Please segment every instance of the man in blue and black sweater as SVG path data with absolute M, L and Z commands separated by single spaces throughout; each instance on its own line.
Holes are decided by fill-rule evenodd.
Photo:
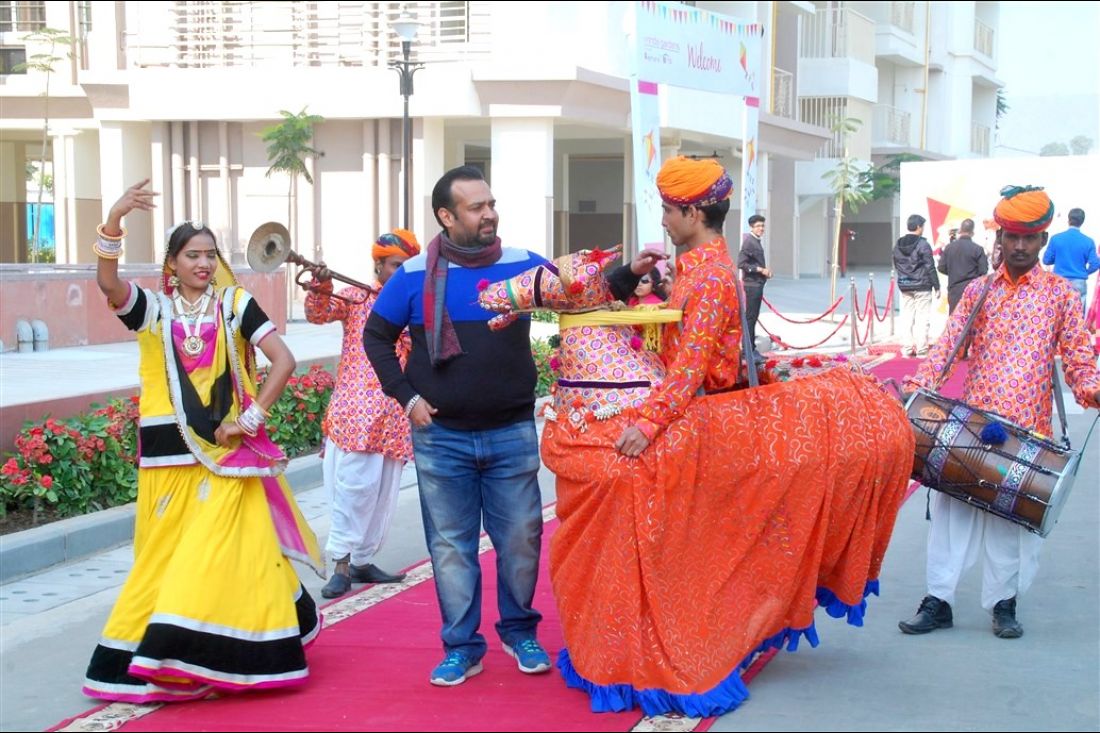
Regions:
M 407 260 L 386 284 L 373 307 L 364 332 L 364 347 L 385 392 L 403 405 L 410 420 L 423 519 L 443 622 L 441 634 L 446 657 L 430 674 L 432 685 L 453 686 L 480 672 L 487 645 L 479 630 L 481 613 L 481 577 L 477 548 L 482 520 L 498 554 L 498 632 L 506 652 L 516 658 L 520 671 L 531 674 L 549 671 L 550 659 L 537 640 L 537 625 L 542 617 L 532 606 L 539 565 L 542 528 L 541 500 L 537 479 L 540 462 L 533 412 L 537 374 L 530 348 L 530 319 L 525 316 L 508 328 L 492 332 L 486 323 L 494 314 L 478 307 L 479 283 L 505 280 L 547 261 L 526 250 L 502 246 L 497 234 L 498 217 L 492 192 L 478 169 L 466 165 L 446 172 L 433 188 L 432 207 L 443 230 L 422 254 Z M 644 252 L 609 278 L 615 296 L 626 299 L 642 274 L 651 271 L 659 255 Z M 405 372 L 401 370 L 393 345 L 407 326 L 413 343 Z

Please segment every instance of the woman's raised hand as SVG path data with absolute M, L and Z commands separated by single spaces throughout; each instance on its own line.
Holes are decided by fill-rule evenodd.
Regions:
M 145 179 L 127 189 L 120 199 L 113 204 L 110 210 L 106 224 L 109 228 L 117 230 L 121 224 L 122 218 L 135 209 L 148 211 L 155 208 L 154 197 L 160 194 L 147 189 L 150 179 Z

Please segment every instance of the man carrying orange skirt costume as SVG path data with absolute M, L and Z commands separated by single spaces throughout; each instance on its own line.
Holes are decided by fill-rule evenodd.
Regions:
M 741 390 L 741 325 L 735 268 L 721 233 L 733 186 L 725 170 L 715 161 L 678 158 L 663 165 L 657 180 L 663 202 L 662 223 L 679 254 L 669 308 L 683 312 L 681 321 L 663 326 L 660 355 L 665 375 L 643 399 L 622 410 L 591 410 L 600 393 L 631 386 L 637 378 L 615 352 L 603 353 L 598 328 L 563 328 L 563 345 L 572 342 L 600 367 L 569 389 L 591 388 L 591 395 L 579 395 L 567 416 L 547 417 L 542 444 L 543 463 L 556 475 L 558 528 L 551 542 L 550 570 L 565 643 L 557 664 L 567 684 L 588 694 L 593 712 L 620 711 L 640 707 L 646 714 L 719 715 L 736 709 L 749 695 L 740 674 L 760 652 L 781 646 L 795 651 L 801 639 L 816 647 L 815 607 L 861 626 L 867 593 L 877 593 L 877 578 L 908 477 L 914 438 L 901 406 L 868 377 L 841 368 L 799 380 Z M 607 276 L 614 283 L 626 267 Z

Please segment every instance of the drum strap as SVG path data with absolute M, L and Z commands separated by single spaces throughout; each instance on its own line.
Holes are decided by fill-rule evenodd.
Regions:
M 996 273 L 992 273 L 987 278 L 977 301 L 972 309 L 961 333 L 936 382 L 931 391 L 939 393 L 954 361 L 966 346 L 974 323 L 988 295 L 990 289 L 996 278 Z M 1068 429 L 1064 399 L 1058 374 L 1058 358 L 1052 366 L 1052 391 L 1060 422 L 1062 443 L 1066 449 L 1070 448 Z
M 977 301 L 971 311 L 962 331 L 939 376 L 931 391 L 939 393 L 954 361 L 966 346 L 973 325 L 988 295 L 990 289 L 996 277 L 996 272 L 987 277 Z

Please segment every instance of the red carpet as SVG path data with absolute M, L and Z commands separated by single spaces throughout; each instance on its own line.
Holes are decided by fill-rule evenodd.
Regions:
M 311 676 L 306 686 L 295 690 L 244 694 L 206 701 L 166 705 L 133 719 L 153 706 L 103 705 L 85 714 L 127 720 L 121 728 L 126 731 L 268 731 L 272 730 L 331 731 L 382 730 L 403 731 L 629 731 L 642 720 L 641 713 L 590 714 L 586 694 L 566 688 L 555 667 L 550 673 L 532 676 L 519 673 L 515 661 L 503 653 L 493 627 L 496 618 L 495 555 L 491 550 L 482 554 L 483 604 L 482 630 L 490 645 L 481 674 L 454 688 L 434 687 L 427 682 L 430 670 L 443 658 L 438 635 L 440 620 L 429 564 L 415 567 L 409 579 L 425 579 L 411 587 L 377 586 L 325 607 L 326 628 L 308 652 Z M 545 559 L 534 605 L 545 617 L 539 628 L 540 639 L 554 659 L 563 642 Z M 673 720 L 671 730 L 704 730 L 713 721 Z M 77 719 L 66 729 L 91 730 L 95 721 Z M 548 521 L 544 535 L 544 559 L 549 551 L 545 544 L 558 522 Z
M 454 688 L 436 688 L 427 682 L 429 671 L 443 658 L 438 635 L 440 620 L 429 563 L 414 567 L 405 586 L 375 586 L 325 607 L 326 628 L 308 653 L 312 678 L 306 686 L 296 690 L 246 694 L 205 701 L 162 706 L 100 705 L 57 727 L 72 730 L 176 731 L 363 730 L 421 731 L 432 730 L 477 731 L 629 731 L 643 720 L 640 713 L 590 714 L 586 695 L 566 688 L 556 670 L 537 676 L 521 675 L 512 659 L 504 655 L 492 626 L 496 619 L 495 556 L 492 550 L 481 555 L 483 574 L 483 631 L 490 645 L 482 674 Z M 563 641 L 545 559 L 548 540 L 558 522 L 548 521 L 544 535 L 544 558 L 535 605 L 544 616 L 539 638 L 554 658 Z M 899 379 L 914 372 L 919 360 L 894 358 L 870 369 L 877 377 Z M 661 719 L 659 730 L 707 730 L 714 719 Z M 947 396 L 958 396 L 965 373 L 965 362 L 943 391 Z M 775 654 L 762 655 L 744 674 L 747 683 Z

